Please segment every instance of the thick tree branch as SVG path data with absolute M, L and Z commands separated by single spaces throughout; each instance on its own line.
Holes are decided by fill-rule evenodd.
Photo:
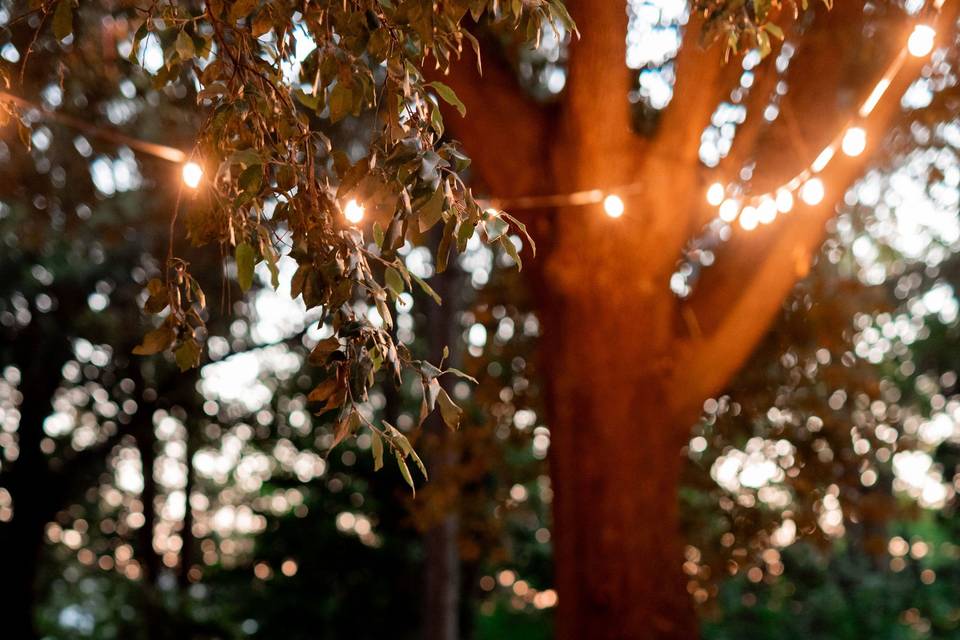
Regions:
M 567 4 L 581 31 L 580 38 L 571 41 L 569 69 L 560 133 L 561 144 L 555 149 L 554 158 L 558 175 L 570 190 L 628 183 L 635 179 L 639 159 L 643 154 L 644 140 L 632 134 L 631 109 L 627 96 L 632 86 L 632 71 L 626 67 L 626 38 L 628 18 L 623 2 L 595 2 L 588 0 L 570 0 Z M 607 182 L 597 182 L 598 169 Z M 604 158 L 604 167 L 596 167 L 596 160 Z
M 513 71 L 497 49 L 498 43 L 484 38 L 482 49 L 482 77 L 478 69 L 476 54 L 472 49 L 466 49 L 461 59 L 452 63 L 449 72 L 437 78 L 452 87 L 467 109 L 467 116 L 462 118 L 457 111 L 445 103 L 441 104 L 445 124 L 449 133 L 463 144 L 466 152 L 473 160 L 472 166 L 481 182 L 498 198 L 549 192 L 551 187 L 547 173 L 532 169 L 545 161 L 544 149 L 551 127 L 548 108 L 538 104 L 522 90 Z
M 834 213 L 836 202 L 849 185 L 863 172 L 864 156 L 856 159 L 837 157 L 822 176 L 831 199 L 815 207 L 799 204 L 795 210 L 772 225 L 747 233 L 737 229 L 732 240 L 719 253 L 716 267 L 707 271 L 697 285 L 697 294 L 680 309 L 681 320 L 689 329 L 690 336 L 679 344 L 679 355 L 673 383 L 687 390 L 677 396 L 675 411 L 689 410 L 688 404 L 697 404 L 710 395 L 718 392 L 736 370 L 743 364 L 763 335 L 795 282 L 806 275 L 812 257 L 823 239 L 826 223 Z M 918 74 L 924 62 L 910 57 L 871 117 L 872 128 L 876 136 L 885 131 L 900 109 L 899 98 Z M 950 24 L 955 17 L 955 9 L 941 16 L 940 25 Z M 823 113 L 818 113 L 815 126 L 823 126 Z M 892 46 L 891 57 L 898 49 Z
M 689 23 L 684 27 L 683 40 L 675 63 L 677 79 L 673 97 L 661 121 L 655 143 L 654 157 L 669 158 L 679 163 L 689 163 L 694 166 L 699 164 L 699 149 L 700 137 L 718 103 L 733 86 L 741 71 L 740 65 L 735 62 L 723 63 L 723 49 L 719 46 L 703 47 L 700 40 L 704 22 L 700 16 L 691 16 Z

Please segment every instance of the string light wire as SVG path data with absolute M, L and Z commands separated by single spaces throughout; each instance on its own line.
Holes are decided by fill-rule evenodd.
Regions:
M 5 91 L 0 91 L 0 101 L 5 101 L 13 104 L 25 110 L 29 109 L 38 111 L 44 119 L 55 121 L 99 139 L 128 147 L 141 153 L 155 157 L 177 164 L 182 164 L 188 161 L 188 154 L 182 150 L 174 147 L 150 142 L 123 134 L 115 130 L 96 125 L 64 113 L 50 110 L 40 105 Z

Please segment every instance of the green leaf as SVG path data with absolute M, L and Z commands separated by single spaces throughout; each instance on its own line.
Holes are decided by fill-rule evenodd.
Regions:
M 426 481 L 429 479 L 426 468 L 424 464 L 419 456 L 416 451 L 411 448 L 408 455 L 412 458 Z
M 763 28 L 772 35 L 780 40 L 784 40 L 784 33 L 781 27 L 774 23 L 766 23 Z
M 523 235 L 530 247 L 531 251 L 534 256 L 536 255 L 536 243 L 529 233 L 525 224 L 505 212 L 500 212 L 501 217 L 507 221 L 513 227 Z
M 385 274 L 385 281 L 390 290 L 398 297 L 405 289 L 405 284 L 402 276 L 399 271 L 392 267 L 387 267 Z
M 487 243 L 492 242 L 500 238 L 503 234 L 507 232 L 510 226 L 508 222 L 499 215 L 490 214 L 488 218 L 483 223 L 484 231 L 487 237 Z
M 260 154 L 256 149 L 250 148 L 246 148 L 232 153 L 228 161 L 232 164 L 242 164 L 247 166 L 262 163 L 262 158 Z
M 457 248 L 458 252 L 463 253 L 466 249 L 466 247 L 470 239 L 473 235 L 476 227 L 473 223 L 466 221 L 462 221 L 457 232 Z
M 153 355 L 165 350 L 171 346 L 176 339 L 176 335 L 172 328 L 165 324 L 160 327 L 147 333 L 144 337 L 142 343 L 133 349 L 134 355 Z
M 383 441 L 381 436 L 375 428 L 371 428 L 371 448 L 374 461 L 374 472 L 379 471 L 383 466 L 383 455 L 384 451 L 383 446 Z
M 431 297 L 437 304 L 442 304 L 442 298 L 430 287 L 428 283 L 418 276 L 412 273 L 410 274 L 413 279 L 427 295 Z
M 331 92 L 329 103 L 331 124 L 340 120 L 351 112 L 353 104 L 353 94 L 351 89 L 341 82 L 338 82 Z
M 259 193 L 262 181 L 262 174 L 263 170 L 261 165 L 256 164 L 248 167 L 239 175 L 238 182 L 241 190 L 252 195 Z
M 279 286 L 279 274 L 278 257 L 272 246 L 267 246 L 265 254 L 267 264 L 271 277 L 271 286 L 276 290 Z
M 409 470 L 403 456 L 399 450 L 394 450 L 394 455 L 399 469 L 402 476 L 412 490 L 414 497 L 415 495 L 415 487 Z
M 516 263 L 518 267 L 518 271 L 522 270 L 522 263 L 516 246 L 510 238 L 511 237 L 505 235 L 500 238 L 499 242 L 507 253 Z
M 451 373 L 459 377 L 470 381 L 475 384 L 479 384 L 477 379 L 459 369 L 452 367 L 450 367 L 443 371 L 446 373 Z
M 133 44 L 128 60 L 132 63 L 137 64 L 138 62 L 138 57 L 141 43 L 148 33 L 147 21 L 145 19 L 137 30 L 134 37 Z
M 175 359 L 177 364 L 182 372 L 189 370 L 198 366 L 200 360 L 201 348 L 199 344 L 195 339 L 191 338 L 183 342 L 175 351 Z
M 435 81 L 429 83 L 428 86 L 432 87 L 443 100 L 452 106 L 454 106 L 463 118 L 466 114 L 466 108 L 462 101 L 460 100 L 452 88 L 441 82 Z
M 457 221 L 457 217 L 451 216 L 445 225 L 442 237 L 437 250 L 436 257 L 436 269 L 437 273 L 443 273 L 446 269 L 448 264 L 450 247 L 455 237 L 455 228 Z
M 420 232 L 424 233 L 434 226 L 442 217 L 443 208 L 445 200 L 444 191 L 442 187 L 437 189 L 420 209 L 418 215 L 418 227 Z
M 340 387 L 339 380 L 335 377 L 329 377 L 318 385 L 308 394 L 307 401 L 313 403 L 326 402 Z
M 450 429 L 455 430 L 459 428 L 460 421 L 463 411 L 456 403 L 454 403 L 447 393 L 446 390 L 440 387 L 438 399 L 441 415 L 445 423 Z
M 194 58 L 195 54 L 195 49 L 193 41 L 185 31 L 180 31 L 176 41 L 176 48 L 181 60 L 185 62 Z
M 258 0 L 235 0 L 230 8 L 229 19 L 232 23 L 235 23 L 241 19 L 247 17 L 259 3 Z
M 73 4 L 72 0 L 59 0 L 53 16 L 53 33 L 58 40 L 62 40 L 72 34 L 73 30 Z
M 243 242 L 236 247 L 235 254 L 238 281 L 242 291 L 246 292 L 251 288 L 253 280 L 255 261 L 255 256 L 253 248 L 250 244 Z
M 309 363 L 316 365 L 320 365 L 325 364 L 331 354 L 338 350 L 340 347 L 339 339 L 335 335 L 318 342 L 309 355 Z

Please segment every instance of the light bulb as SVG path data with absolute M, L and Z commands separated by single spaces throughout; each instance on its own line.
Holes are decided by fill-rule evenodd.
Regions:
M 936 32 L 933 28 L 927 25 L 917 25 L 909 37 L 907 46 L 910 54 L 916 57 L 926 57 L 933 49 Z
M 824 148 L 811 165 L 812 172 L 819 173 L 827 167 L 835 154 L 835 148 L 831 145 Z
M 622 216 L 625 210 L 625 206 L 623 201 L 618 195 L 610 194 L 605 197 L 603 201 L 603 207 L 606 214 L 607 215 L 612 218 L 618 218 Z
M 739 221 L 742 228 L 747 231 L 755 229 L 759 222 L 759 217 L 757 209 L 751 206 L 743 207 L 743 209 L 740 214 Z
M 763 198 L 757 208 L 757 213 L 758 221 L 763 224 L 768 224 L 774 221 L 777 214 L 777 208 L 776 203 L 773 198 L 768 196 Z
M 800 191 L 800 197 L 805 203 L 811 206 L 819 204 L 823 199 L 825 195 L 825 190 L 823 182 L 818 178 L 812 178 L 804 184 Z
M 719 212 L 719 217 L 724 221 L 729 223 L 735 220 L 740 210 L 739 201 L 732 199 L 727 199 L 720 205 Z
M 361 222 L 365 213 L 365 207 L 355 199 L 350 199 L 346 204 L 344 208 L 344 216 L 350 223 L 355 224 Z
M 191 161 L 184 164 L 182 168 L 182 178 L 184 182 L 188 187 L 193 189 L 198 187 L 203 175 L 203 170 L 199 164 Z
M 715 182 L 707 189 L 706 198 L 708 203 L 713 206 L 719 206 L 724 201 L 725 189 L 721 183 Z
M 777 191 L 776 200 L 777 209 L 782 213 L 786 213 L 792 210 L 794 203 L 794 199 L 792 193 L 787 188 L 782 188 Z
M 858 156 L 865 150 L 867 137 L 866 132 L 862 127 L 855 126 L 850 128 L 846 131 L 842 140 L 842 150 L 847 156 L 854 157 Z

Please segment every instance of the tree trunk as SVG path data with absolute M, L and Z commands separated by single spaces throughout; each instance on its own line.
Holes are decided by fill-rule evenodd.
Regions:
M 4 571 L 0 589 L 0 595 L 4 637 L 28 640 L 37 637 L 34 621 L 37 593 L 36 576 L 41 555 L 44 522 L 30 513 L 29 506 L 20 509 L 13 521 L 0 526 L 0 542 L 4 549 Z
M 458 640 L 460 636 L 460 589 L 459 514 L 457 501 L 449 499 L 452 479 L 449 474 L 459 464 L 459 454 L 449 429 L 435 411 L 424 424 L 424 452 L 431 479 L 429 512 L 435 523 L 424 533 L 424 640 Z M 462 300 L 457 285 L 464 279 L 455 261 L 445 272 L 437 275 L 433 280 L 434 288 L 444 301 L 441 306 L 427 300 L 427 332 L 431 362 L 440 362 L 445 348 L 449 349 L 449 356 L 444 366 L 460 367 L 462 360 L 458 321 Z M 440 381 L 451 392 L 450 375 Z
M 36 606 L 39 599 L 37 577 L 43 549 L 44 527 L 59 506 L 56 497 L 59 488 L 55 486 L 47 459 L 39 446 L 43 438 L 43 422 L 52 410 L 51 400 L 61 380 L 60 372 L 62 365 L 71 354 L 66 340 L 48 336 L 44 339 L 42 331 L 34 324 L 32 330 L 22 335 L 12 363 L 21 370 L 24 398 L 19 408 L 18 441 L 19 452 L 16 461 L 3 463 L 13 469 L 5 469 L 0 479 L 9 492 L 13 502 L 13 519 L 0 525 L 0 545 L 3 561 L 0 583 L 0 597 L 4 636 L 27 640 L 38 637 L 35 625 Z
M 682 542 L 679 530 L 677 491 L 682 462 L 681 451 L 694 416 L 677 417 L 665 408 L 672 389 L 668 386 L 651 328 L 652 308 L 629 296 L 619 297 L 604 289 L 601 294 L 566 296 L 553 291 L 541 303 L 545 321 L 544 352 L 549 360 L 548 395 L 554 501 L 556 586 L 561 597 L 556 620 L 558 639 L 594 639 L 697 638 L 697 621 L 681 572 Z

